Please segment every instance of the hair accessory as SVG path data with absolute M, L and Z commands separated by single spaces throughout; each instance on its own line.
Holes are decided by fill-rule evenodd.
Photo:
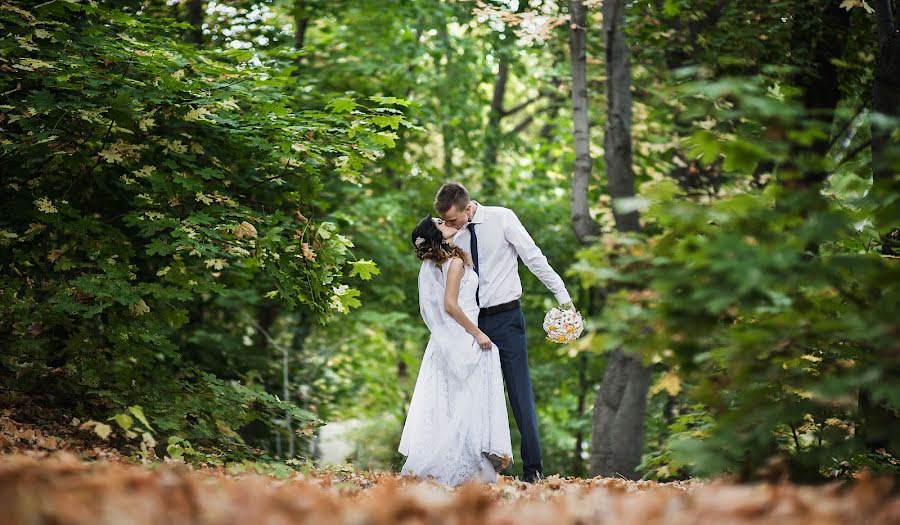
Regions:
M 419 246 L 426 241 L 425 240 L 425 239 L 421 237 L 417 237 L 415 241 L 415 245 L 418 247 Z

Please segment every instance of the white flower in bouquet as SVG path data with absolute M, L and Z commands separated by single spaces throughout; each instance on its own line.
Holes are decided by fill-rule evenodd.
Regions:
M 566 309 L 552 308 L 547 313 L 544 320 L 543 327 L 547 335 L 547 339 L 552 342 L 559 343 L 570 343 L 579 337 L 583 331 L 584 327 L 583 319 L 580 313 L 573 309 Z

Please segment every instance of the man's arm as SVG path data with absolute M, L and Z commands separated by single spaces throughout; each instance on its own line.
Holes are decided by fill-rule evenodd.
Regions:
M 504 222 L 504 234 L 507 241 L 514 246 L 519 256 L 532 273 L 553 293 L 559 304 L 571 303 L 571 298 L 561 278 L 548 263 L 547 259 L 533 240 L 516 215 L 512 210 L 508 210 Z

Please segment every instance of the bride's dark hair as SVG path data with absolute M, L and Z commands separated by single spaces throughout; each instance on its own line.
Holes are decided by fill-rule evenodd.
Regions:
M 442 233 L 435 224 L 432 216 L 427 216 L 420 221 L 413 231 L 411 237 L 417 257 L 421 260 L 429 260 L 433 262 L 437 265 L 441 265 L 449 259 L 453 257 L 459 257 L 465 264 L 469 265 L 469 259 L 467 255 L 460 247 L 449 244 L 443 237 Z

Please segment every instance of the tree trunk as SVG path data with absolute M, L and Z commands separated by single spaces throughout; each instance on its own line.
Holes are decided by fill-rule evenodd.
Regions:
M 875 5 L 878 46 L 875 68 L 872 97 L 872 111 L 894 119 L 900 118 L 900 16 L 894 19 L 895 15 L 892 11 L 890 0 L 876 0 Z M 879 126 L 876 119 L 872 125 L 872 160 L 874 183 L 880 185 L 886 185 L 896 191 L 898 183 L 894 179 L 896 169 L 889 154 L 890 137 L 895 126 Z M 897 154 L 892 156 L 896 163 Z
M 201 0 L 189 0 L 187 4 L 188 17 L 188 21 L 191 27 L 189 35 L 190 41 L 199 47 L 202 47 L 204 43 L 203 32 L 203 28 L 205 9 L 205 3 Z
M 579 379 L 579 391 L 576 408 L 576 421 L 580 422 L 585 413 L 587 400 L 592 385 L 588 378 L 588 368 L 587 355 L 583 352 L 580 356 Z M 584 445 L 584 432 L 580 426 L 575 434 L 574 459 L 574 475 L 580 477 L 584 476 L 584 472 L 583 464 L 581 459 Z
M 571 95 L 573 116 L 573 131 L 575 155 L 575 163 L 572 184 L 572 207 L 571 214 L 572 224 L 576 237 L 582 245 L 588 245 L 601 231 L 589 213 L 588 190 L 592 169 L 590 146 L 586 63 L 586 11 L 581 0 L 571 0 L 570 5 L 571 22 L 570 27 L 570 48 L 572 79 Z
M 487 127 L 485 134 L 485 147 L 483 161 L 483 184 L 481 190 L 483 194 L 492 196 L 496 191 L 496 182 L 495 171 L 501 133 L 500 126 L 504 111 L 503 101 L 505 95 L 509 72 L 509 60 L 501 55 L 498 66 L 498 71 L 494 86 Z
M 877 29 L 878 49 L 876 56 L 872 98 L 872 111 L 892 119 L 900 119 L 900 17 L 893 13 L 890 0 L 878 0 L 874 2 Z M 858 431 L 865 447 L 872 451 L 883 447 L 894 456 L 900 453 L 900 440 L 896 433 L 888 430 L 898 428 L 899 419 L 886 403 L 873 401 L 870 390 L 861 389 L 858 395 L 858 409 L 862 418 L 862 426 Z M 891 134 L 895 126 L 881 126 L 875 120 L 871 126 L 872 142 L 872 166 L 874 191 L 900 192 L 900 183 L 896 180 L 898 155 L 890 152 L 890 147 L 899 148 L 897 144 L 891 144 Z M 881 237 L 882 245 L 881 252 L 886 255 L 896 255 L 900 249 L 900 232 L 895 224 L 893 228 Z M 896 369 L 885 371 L 890 378 L 900 372 Z
M 591 476 L 601 475 L 606 477 L 619 476 L 629 479 L 641 479 L 636 467 L 640 464 L 643 445 L 644 421 L 647 393 L 650 385 L 651 371 L 638 360 L 625 355 L 621 349 L 616 349 L 611 354 L 595 402 L 592 429 Z
M 644 430 L 644 417 L 651 372 L 639 359 L 627 356 L 620 347 L 611 353 L 595 402 L 592 426 L 591 476 L 620 476 L 630 479 L 639 479 L 637 468 L 641 460 Z M 607 123 L 604 141 L 609 192 L 612 198 L 617 232 L 636 232 L 640 229 L 638 211 L 618 212 L 614 206 L 620 199 L 634 196 L 634 179 L 632 169 L 630 74 L 629 53 L 623 29 L 625 0 L 608 0 L 603 3 L 603 15 L 607 86 Z
M 506 48 L 515 44 L 515 37 L 507 23 L 503 30 L 504 40 L 497 39 L 496 52 L 498 59 L 498 73 L 495 81 L 487 127 L 484 135 L 485 147 L 482 163 L 483 173 L 483 184 L 480 192 L 487 196 L 493 196 L 497 191 L 496 168 L 498 153 L 503 136 L 501 128 L 501 122 L 503 118 L 511 115 L 524 108 L 533 101 L 526 102 L 510 110 L 505 110 L 504 101 L 509 75 L 511 55 Z M 514 14 L 521 14 L 528 6 L 527 2 L 519 2 Z
M 615 204 L 617 200 L 634 196 L 634 178 L 632 170 L 632 155 L 631 134 L 632 112 L 629 51 L 624 33 L 624 2 L 619 0 L 603 3 L 603 14 L 607 95 L 607 121 L 604 140 L 605 159 L 609 191 L 612 201 L 617 230 L 621 232 L 639 232 L 638 212 L 634 211 L 626 213 L 617 212 Z
M 809 46 L 808 58 L 813 66 L 801 69 L 796 81 L 803 93 L 803 103 L 808 121 L 818 121 L 826 132 L 824 136 L 817 137 L 808 145 L 796 146 L 781 170 L 791 178 L 797 179 L 797 169 L 802 172 L 798 180 L 784 181 L 790 184 L 798 184 L 801 189 L 817 189 L 829 176 L 825 161 L 832 142 L 827 135 L 834 118 L 834 112 L 841 98 L 837 69 L 834 62 L 842 58 L 849 33 L 850 13 L 829 0 L 821 0 L 816 7 L 821 7 L 821 15 L 814 17 L 795 17 L 795 26 L 792 30 L 791 48 L 800 52 Z M 797 167 L 792 159 L 804 158 L 811 164 Z
M 848 37 L 850 20 L 849 12 L 829 0 L 819 0 L 815 8 L 821 7 L 821 15 L 814 17 L 795 16 L 790 43 L 792 52 L 798 55 L 806 55 L 811 65 L 799 69 L 795 82 L 803 93 L 804 119 L 825 132 L 808 143 L 792 142 L 790 153 L 778 169 L 778 181 L 792 190 L 805 193 L 803 208 L 800 213 L 804 219 L 824 208 L 827 204 L 818 191 L 829 176 L 828 153 L 832 146 L 828 131 L 833 127 L 834 114 L 841 97 L 835 61 L 842 58 Z M 819 253 L 819 242 L 810 240 L 804 251 L 806 257 L 812 257 Z M 782 201 L 776 201 L 776 208 L 782 208 Z
M 306 7 L 306 2 L 302 0 L 298 0 L 295 11 L 295 40 L 294 47 L 298 50 L 304 49 L 305 41 L 305 36 L 311 18 L 308 10 Z
M 269 301 L 260 304 L 257 314 L 256 325 L 260 331 L 256 339 L 256 343 L 257 351 L 259 356 L 267 356 L 268 354 L 270 345 L 269 336 L 272 327 L 280 314 L 280 309 L 276 303 Z
M 441 118 L 442 163 L 442 174 L 445 180 L 455 180 L 455 170 L 453 160 L 453 152 L 455 145 L 455 127 L 451 126 L 448 118 Z M 448 23 L 440 24 L 439 33 L 439 38 L 445 50 L 446 64 L 442 67 L 438 61 L 438 67 L 441 67 L 440 73 L 445 78 L 450 79 L 450 75 L 454 73 L 456 68 L 449 33 Z

